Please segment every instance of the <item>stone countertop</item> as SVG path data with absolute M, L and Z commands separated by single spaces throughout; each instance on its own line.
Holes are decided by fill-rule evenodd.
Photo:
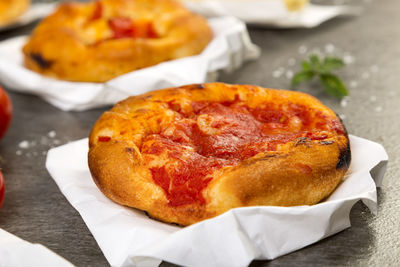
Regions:
M 394 0 L 370 1 L 356 1 L 365 8 L 362 16 L 349 18 L 337 18 L 313 29 L 278 30 L 274 29 L 250 28 L 251 39 L 263 50 L 260 60 L 245 64 L 243 68 L 233 73 L 221 75 L 220 82 L 254 84 L 274 88 L 290 88 L 290 76 L 298 69 L 301 61 L 310 52 L 327 54 L 332 53 L 343 57 L 350 64 L 340 73 L 349 88 L 351 96 L 342 102 L 324 94 L 315 83 L 298 89 L 313 94 L 340 115 L 350 133 L 384 144 L 390 158 L 382 188 L 378 190 L 379 211 L 377 216 L 372 215 L 362 203 L 357 203 L 351 211 L 351 227 L 335 235 L 300 250 L 271 261 L 255 261 L 253 266 L 400 266 L 400 178 L 399 162 L 400 150 L 400 89 L 397 83 L 400 71 L 400 1 Z M 106 108 L 82 112 L 63 112 L 48 104 L 38 97 L 9 92 L 14 108 L 13 120 L 7 135 L 0 143 L 1 166 L 6 180 L 6 199 L 0 213 L 0 227 L 28 241 L 45 245 L 77 266 L 108 266 L 107 262 L 94 239 L 76 210 L 69 204 L 45 169 L 46 152 L 49 148 L 86 137 L 95 121 Z M 17 30 L 0 33 L 0 41 L 20 34 L 27 34 L 33 29 L 32 25 Z M 171 264 L 163 263 L 165 267 Z

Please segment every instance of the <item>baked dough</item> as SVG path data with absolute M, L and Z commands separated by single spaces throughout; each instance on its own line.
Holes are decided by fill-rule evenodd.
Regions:
M 174 0 L 101 0 L 96 2 L 84 3 L 66 3 L 61 5 L 56 12 L 48 17 L 39 24 L 23 49 L 26 67 L 42 74 L 64 80 L 87 82 L 104 82 L 131 71 L 150 66 L 166 61 L 198 54 L 205 48 L 212 38 L 212 32 L 205 19 L 190 12 Z
M 270 89 L 247 85 L 231 85 L 220 83 L 191 85 L 151 92 L 143 95 L 131 97 L 119 103 L 101 116 L 92 129 L 89 140 L 89 168 L 96 184 L 105 195 L 117 203 L 146 211 L 151 217 L 167 222 L 187 225 L 222 214 L 232 208 L 259 205 L 288 206 L 316 204 L 331 194 L 337 186 L 348 169 L 351 157 L 348 135 L 337 115 L 312 96 L 298 92 Z
M 3 26 L 11 23 L 17 18 L 25 12 L 28 8 L 30 4 L 30 0 L 1 0 L 0 3 L 0 26 Z

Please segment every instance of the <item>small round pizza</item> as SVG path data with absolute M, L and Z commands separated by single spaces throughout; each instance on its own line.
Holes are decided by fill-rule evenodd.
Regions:
M 212 38 L 212 31 L 207 22 L 204 18 L 190 12 L 175 0 L 100 0 L 95 2 L 85 3 L 64 3 L 51 15 L 42 21 L 34 31 L 23 49 L 25 66 L 30 69 L 44 75 L 64 80 L 86 82 L 104 82 L 131 71 L 151 66 L 166 61 L 198 54 L 205 48 Z
M 145 211 L 152 217 L 167 222 L 188 225 L 219 215 L 233 208 L 258 205 L 281 206 L 313 205 L 327 198 L 336 188 L 348 169 L 351 157 L 348 135 L 341 121 L 334 112 L 310 95 L 298 92 L 263 88 L 249 85 L 230 85 L 222 83 L 207 83 L 167 89 L 131 97 L 117 104 L 109 111 L 102 115 L 92 129 L 89 140 L 89 166 L 93 179 L 101 191 L 112 200 L 118 203 Z
M 4 26 L 12 23 L 12 22 L 26 11 L 30 5 L 30 0 L 1 0 L 0 3 L 0 26 Z

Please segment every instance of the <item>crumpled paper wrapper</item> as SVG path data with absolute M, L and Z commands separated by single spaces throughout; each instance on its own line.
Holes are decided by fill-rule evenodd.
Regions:
M 88 83 L 70 82 L 53 79 L 46 77 L 29 70 L 23 66 L 23 55 L 21 49 L 27 37 L 18 37 L 0 43 L 0 82 L 15 91 L 38 95 L 55 106 L 66 111 L 72 110 L 79 111 L 113 104 L 132 95 L 136 95 L 157 89 L 195 83 L 201 83 L 215 80 L 218 70 L 231 71 L 240 67 L 244 61 L 255 59 L 259 57 L 260 52 L 258 47 L 251 43 L 245 24 L 236 18 L 230 17 L 208 19 L 214 34 L 214 38 L 201 54 L 194 56 L 170 61 L 122 75 L 105 83 Z
M 11 30 L 19 27 L 24 26 L 37 20 L 51 13 L 54 9 L 56 5 L 53 3 L 33 3 L 27 11 L 17 18 L 9 23 L 8 24 L 0 25 L 0 32 L 5 31 Z
M 231 15 L 236 17 L 247 23 L 262 26 L 282 28 L 312 28 L 317 26 L 326 21 L 338 16 L 349 15 L 360 15 L 362 10 L 358 7 L 341 5 L 333 5 L 335 6 L 308 4 L 301 11 L 292 12 L 288 11 L 283 0 L 182 0 L 186 7 L 197 13 L 210 17 L 223 16 Z
M 349 213 L 353 205 L 361 199 L 375 215 L 377 211 L 377 201 L 376 186 L 380 186 L 386 167 L 388 156 L 382 146 L 374 142 L 358 137 L 350 136 L 350 140 L 353 159 L 350 168 L 343 181 L 330 197 L 324 202 L 311 206 L 281 207 L 262 206 L 238 208 L 229 211 L 215 218 L 203 221 L 187 227 L 181 227 L 160 222 L 149 218 L 143 212 L 116 204 L 103 195 L 92 180 L 87 164 L 88 140 L 84 139 L 51 149 L 48 153 L 46 167 L 68 201 L 77 209 L 95 238 L 111 266 L 156 266 L 162 260 L 185 266 L 245 266 L 255 259 L 272 259 L 299 249 L 350 227 Z
M 73 265 L 47 248 L 42 245 L 38 244 L 33 244 L 19 238 L 5 231 L 0 228 L 0 266 L 24 267 L 29 266 L 56 267 L 73 267 Z

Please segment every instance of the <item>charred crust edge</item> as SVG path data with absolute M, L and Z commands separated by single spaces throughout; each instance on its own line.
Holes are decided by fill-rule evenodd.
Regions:
M 348 132 L 343 122 L 343 121 L 337 113 L 335 113 L 341 124 L 342 124 L 347 141 L 347 145 L 346 148 L 341 148 L 336 168 L 337 169 L 347 170 L 349 168 L 351 160 L 350 139 L 349 141 Z
M 204 84 L 194 84 L 186 86 L 187 89 L 192 90 L 201 90 L 206 88 Z
M 305 137 L 300 137 L 296 139 L 295 140 L 294 146 L 304 145 L 309 146 L 311 142 L 311 140 L 309 138 Z
M 350 142 L 348 140 L 346 148 L 341 148 L 336 168 L 337 169 L 347 170 L 349 168 L 351 160 Z
M 35 61 L 40 67 L 40 68 L 45 69 L 50 68 L 53 63 L 52 61 L 45 59 L 41 53 L 31 53 L 30 56 L 34 62 Z
M 319 143 L 322 145 L 330 145 L 334 143 L 334 141 L 320 141 Z
M 273 158 L 280 158 L 287 157 L 287 154 L 268 154 L 266 155 L 261 156 L 263 157 L 256 158 L 252 158 L 242 161 L 240 164 L 233 167 L 232 170 L 239 168 L 239 166 L 250 166 L 259 163 L 259 162 L 271 160 Z
M 144 210 L 137 209 L 137 208 L 127 206 L 130 208 L 140 211 L 145 212 L 143 213 L 151 219 L 164 223 L 172 225 L 181 227 L 185 227 L 185 225 L 176 223 L 174 222 L 167 222 L 160 219 L 156 217 L 151 216 L 149 212 Z

